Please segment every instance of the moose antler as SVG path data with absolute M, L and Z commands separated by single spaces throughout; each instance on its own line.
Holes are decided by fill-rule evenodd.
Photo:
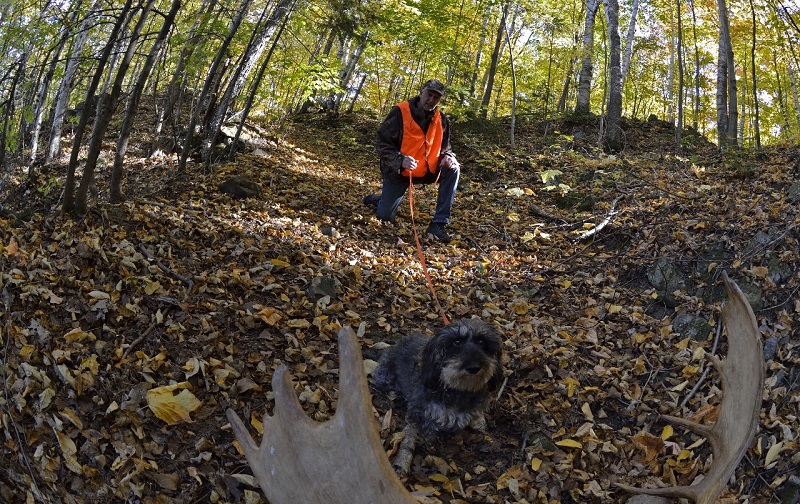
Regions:
M 721 375 L 721 386 L 723 393 L 717 421 L 712 427 L 665 414 L 664 418 L 707 438 L 710 442 L 713 455 L 712 465 L 702 481 L 693 485 L 648 489 L 616 484 L 631 493 L 688 498 L 699 504 L 710 504 L 716 501 L 754 438 L 759 421 L 764 383 L 764 362 L 760 335 L 752 308 L 738 286 L 723 272 L 722 276 L 729 298 L 722 310 L 722 321 L 727 330 L 729 344 L 727 357 L 724 362 L 712 354 L 706 354 Z
M 348 327 L 339 331 L 340 361 L 338 406 L 332 418 L 324 423 L 315 422 L 306 415 L 296 397 L 287 368 L 283 365 L 273 374 L 272 385 L 275 396 L 274 416 L 265 415 L 263 420 L 264 434 L 259 448 L 238 416 L 231 408 L 226 413 L 234 433 L 259 484 L 271 504 L 366 504 L 370 503 L 411 504 L 416 502 L 397 477 L 384 450 L 371 413 L 371 402 L 360 349 L 354 332 Z

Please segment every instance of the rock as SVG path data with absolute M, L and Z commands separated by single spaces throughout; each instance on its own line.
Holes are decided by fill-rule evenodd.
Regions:
M 232 195 L 235 198 L 242 199 L 260 195 L 261 191 L 260 187 L 251 177 L 244 175 L 234 176 L 226 180 L 219 187 L 221 192 Z
M 712 329 L 708 322 L 702 318 L 686 312 L 682 312 L 675 315 L 673 322 L 673 327 L 674 331 L 680 334 L 684 337 L 688 337 L 695 341 L 706 341 Z
M 329 276 L 323 276 L 319 277 L 315 277 L 309 284 L 307 288 L 307 293 L 309 298 L 318 299 L 326 296 L 332 299 L 336 299 L 336 280 Z
M 660 298 L 663 299 L 665 304 L 673 307 L 677 305 L 678 301 L 672 293 L 677 290 L 686 290 L 686 280 L 684 274 L 667 258 L 661 258 L 647 270 L 647 278 L 651 285 L 657 289 Z

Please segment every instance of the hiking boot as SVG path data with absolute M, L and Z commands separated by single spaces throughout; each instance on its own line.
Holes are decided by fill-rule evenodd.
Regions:
M 426 231 L 426 236 L 431 236 L 437 240 L 443 243 L 448 243 L 451 241 L 451 237 L 448 234 L 445 229 L 445 224 L 432 222 L 428 227 Z
M 365 196 L 362 201 L 364 205 L 373 209 L 373 210 L 377 210 L 379 199 L 380 201 L 380 194 L 370 194 Z

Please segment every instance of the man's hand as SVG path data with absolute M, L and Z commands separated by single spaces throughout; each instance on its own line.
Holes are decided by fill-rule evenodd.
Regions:
M 412 170 L 416 168 L 418 164 L 416 159 L 412 157 L 408 156 L 404 156 L 403 163 L 402 161 L 402 166 L 404 169 L 408 169 Z

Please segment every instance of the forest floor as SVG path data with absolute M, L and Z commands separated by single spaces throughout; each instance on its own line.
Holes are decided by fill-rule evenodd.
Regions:
M 288 365 L 306 413 L 322 422 L 334 413 L 337 396 L 337 333 L 343 325 L 357 329 L 366 359 L 376 360 L 380 347 L 416 330 L 430 334 L 442 325 L 420 266 L 406 198 L 395 225 L 381 224 L 360 201 L 380 188 L 373 142 L 378 121 L 360 116 L 317 115 L 296 118 L 282 135 L 260 141 L 259 149 L 206 169 L 198 164 L 181 174 L 172 156 L 128 157 L 125 204 L 109 205 L 100 197 L 87 217 L 76 221 L 57 215 L 62 173 L 57 167 L 42 169 L 36 187 L 14 186 L 0 198 L 0 294 L 2 359 L 0 500 L 4 502 L 126 503 L 259 502 L 263 497 L 233 439 L 224 411 L 233 407 L 257 438 L 263 414 L 272 412 L 271 377 L 278 365 Z M 674 131 L 663 122 L 625 124 L 626 150 L 612 157 L 596 149 L 596 125 L 519 120 L 512 150 L 507 125 L 456 123 L 454 141 L 463 168 L 448 245 L 422 241 L 432 283 L 449 319 L 477 316 L 497 324 L 503 334 L 507 381 L 490 409 L 486 433 L 467 430 L 449 440 L 420 446 L 405 485 L 425 502 L 621 503 L 629 496 L 613 484 L 689 483 L 709 469 L 710 448 L 700 438 L 662 420 L 660 413 L 713 421 L 721 395 L 717 372 L 706 373 L 705 353 L 727 354 L 725 339 L 714 345 L 722 298 L 707 295 L 719 287 L 721 272 L 757 291 L 752 301 L 765 345 L 766 383 L 757 436 L 723 495 L 730 502 L 796 504 L 800 463 L 800 279 L 798 150 L 775 148 L 720 156 L 712 144 L 687 134 L 685 154 L 674 156 Z M 374 404 L 387 452 L 403 424 L 402 415 L 376 394 Z M 248 175 L 260 185 L 260 196 L 239 200 L 219 191 L 219 184 L 233 175 Z M 415 190 L 416 225 L 422 233 L 435 203 L 434 187 Z M 652 268 L 673 269 L 683 280 L 675 291 L 660 291 Z M 706 324 L 699 334 L 689 337 L 675 322 L 687 315 Z M 108 179 L 100 174 L 97 183 L 102 192 Z

